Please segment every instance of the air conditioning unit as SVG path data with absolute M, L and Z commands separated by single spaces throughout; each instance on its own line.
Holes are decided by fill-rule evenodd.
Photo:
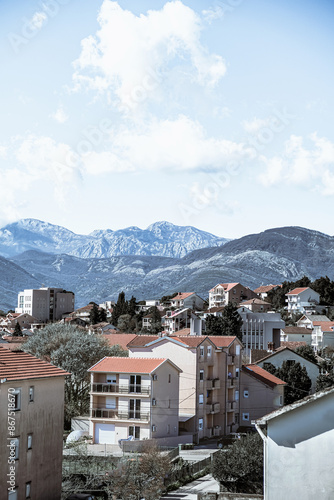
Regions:
M 152 406 L 156 406 L 156 400 L 154 397 L 152 400 Z
M 152 432 L 156 432 L 157 428 L 156 429 L 156 425 L 152 425 Z
M 152 381 L 157 381 L 157 374 L 153 374 L 152 379 L 154 380 Z

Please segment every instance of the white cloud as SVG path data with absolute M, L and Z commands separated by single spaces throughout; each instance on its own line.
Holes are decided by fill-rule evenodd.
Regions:
M 266 170 L 259 177 L 261 182 L 267 186 L 281 184 L 302 186 L 306 188 L 310 188 L 320 190 L 324 194 L 329 195 L 334 194 L 334 144 L 326 138 L 319 138 L 315 132 L 309 138 L 313 147 L 306 148 L 302 137 L 292 135 L 285 143 L 282 156 L 269 158 L 261 155 L 260 160 L 265 164 Z
M 68 116 L 64 110 L 63 107 L 59 107 L 54 114 L 51 115 L 52 118 L 59 123 L 64 123 L 68 120 Z
M 220 19 L 224 17 L 224 12 L 222 8 L 218 6 L 217 6 L 213 8 L 212 7 L 206 10 L 203 10 L 202 13 L 204 20 L 210 24 L 217 19 Z
M 6 158 L 7 154 L 7 148 L 4 146 L 0 145 L 0 158 Z
M 181 114 L 176 120 L 152 120 L 148 125 L 129 129 L 121 129 L 111 134 L 109 151 L 89 153 L 82 158 L 87 171 L 91 174 L 98 174 L 102 172 L 117 172 L 139 170 L 145 171 L 156 170 L 193 171 L 209 168 L 217 171 L 231 161 L 237 161 L 252 157 L 252 148 L 247 148 L 244 144 L 222 139 L 207 137 L 202 125 Z
M 33 16 L 29 22 L 29 26 L 34 30 L 40 30 L 45 23 L 46 23 L 48 18 L 45 12 L 38 11 L 36 12 L 35 12 Z
M 179 0 L 167 2 L 161 10 L 150 10 L 145 14 L 137 16 L 128 10 L 122 9 L 116 1 L 104 0 L 99 13 L 98 20 L 100 27 L 95 36 L 89 36 L 81 41 L 81 54 L 74 64 L 75 70 L 73 77 L 77 90 L 83 85 L 103 93 L 108 92 L 111 100 L 115 95 L 124 107 L 132 109 L 147 98 L 152 96 L 168 77 L 171 66 L 182 66 L 182 72 L 189 72 L 189 79 L 197 81 L 200 85 L 215 86 L 226 72 L 226 66 L 221 56 L 209 53 L 201 43 L 200 38 L 203 25 L 201 17 Z
M 272 118 L 271 117 L 262 119 L 256 117 L 251 120 L 246 120 L 242 122 L 242 125 L 244 129 L 247 133 L 253 134 L 257 134 L 261 129 L 268 127 L 271 123 Z

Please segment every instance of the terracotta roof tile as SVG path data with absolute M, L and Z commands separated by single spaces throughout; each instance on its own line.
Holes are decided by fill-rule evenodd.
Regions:
M 284 333 L 289 334 L 310 334 L 312 333 L 311 329 L 304 327 L 288 326 L 283 329 Z
M 261 286 L 255 289 L 254 288 L 254 292 L 258 294 L 265 293 L 269 292 L 270 291 L 275 288 L 280 287 L 282 287 L 282 285 L 264 285 L 266 286 Z
M 271 374 L 262 368 L 257 365 L 249 364 L 251 365 L 244 365 L 242 368 L 243 372 L 244 372 L 250 375 L 273 388 L 277 385 L 286 385 L 286 382 L 285 382 Z
M 283 348 L 287 347 L 292 350 L 294 350 L 298 348 L 299 347 L 307 345 L 307 342 L 303 341 L 281 341 L 281 348 Z
M 22 351 L 18 352 L 13 352 L 0 346 L 0 378 L 10 381 L 53 377 L 70 375 L 69 373 L 45 361 L 43 361 L 29 354 Z
M 119 345 L 125 350 L 128 350 L 127 345 L 130 342 L 138 335 L 134 334 L 127 334 L 113 333 L 111 334 L 102 334 L 102 337 L 107 341 L 110 346 Z
M 189 328 L 184 328 L 174 333 L 173 336 L 186 336 L 190 335 L 190 333 L 191 329 Z
M 214 343 L 216 347 L 220 348 L 221 347 L 226 347 L 230 346 L 233 341 L 238 337 L 235 336 L 208 336 L 209 339 Z
M 176 296 L 170 299 L 172 301 L 179 300 L 183 300 L 188 297 L 194 294 L 196 292 L 179 292 Z
M 158 339 L 160 337 L 156 335 L 137 335 L 126 345 L 129 347 L 140 347 L 145 346 L 145 345 Z
M 286 294 L 287 295 L 297 295 L 301 293 L 306 290 L 310 289 L 310 287 L 302 287 L 300 288 L 296 288 Z
M 320 326 L 322 332 L 332 332 L 333 330 L 334 322 L 332 321 L 313 321 L 313 326 Z
M 229 291 L 237 285 L 240 283 L 220 283 L 216 285 L 209 291 L 212 292 L 213 292 L 215 288 L 217 288 L 219 286 L 223 288 L 225 292 L 226 291 Z
M 142 358 L 116 357 L 105 357 L 88 370 L 90 372 L 98 372 L 121 373 L 136 373 L 149 374 L 156 370 L 160 365 L 166 361 L 166 358 Z

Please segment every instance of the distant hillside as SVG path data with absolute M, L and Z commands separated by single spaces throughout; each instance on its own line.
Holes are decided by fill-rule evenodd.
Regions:
M 1 282 L 7 285 L 0 289 L 0 310 L 5 304 L 12 305 L 8 299 L 15 296 L 15 305 L 18 291 L 31 286 L 38 287 L 43 283 L 47 286 L 61 286 L 68 290 L 72 290 L 76 295 L 76 305 L 80 306 L 92 300 L 99 302 L 111 298 L 115 299 L 123 289 L 129 297 L 132 293 L 138 299 L 158 297 L 176 291 L 196 291 L 204 298 L 208 296 L 208 290 L 218 282 L 240 282 L 247 286 L 254 288 L 262 284 L 279 283 L 285 280 L 295 280 L 306 274 L 312 279 L 327 275 L 334 280 L 334 238 L 316 231 L 295 227 L 286 227 L 273 229 L 231 241 L 220 247 L 196 250 L 182 258 L 175 258 L 155 256 L 119 256 L 101 259 L 83 258 L 62 254 L 54 254 L 31 251 L 15 256 L 11 260 L 1 259 Z M 15 271 L 15 279 L 10 278 Z

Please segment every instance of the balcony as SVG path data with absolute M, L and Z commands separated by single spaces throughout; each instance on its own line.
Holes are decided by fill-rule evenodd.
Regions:
M 235 409 L 234 407 L 236 402 L 233 400 L 226 402 L 226 411 L 234 411 Z
M 206 413 L 208 414 L 212 414 L 219 413 L 220 411 L 220 403 L 214 403 L 212 404 L 207 404 L 206 407 Z
M 122 385 L 106 383 L 93 383 L 91 388 L 91 392 L 102 393 L 125 394 L 151 395 L 150 394 L 150 387 L 145 387 L 141 385 L 136 385 L 132 384 L 128 385 Z
M 122 420 L 133 420 L 148 421 L 150 416 L 148 412 L 134 411 L 120 411 L 116 409 L 98 408 L 93 408 L 90 413 L 90 417 L 95 419 L 99 419 L 99 418 L 103 419 Z
M 228 355 L 227 357 L 227 361 L 228 365 L 230 365 L 234 364 L 234 360 L 235 356 L 233 355 Z
M 234 387 L 236 379 L 235 377 L 228 377 L 227 382 L 227 387 L 230 388 Z

